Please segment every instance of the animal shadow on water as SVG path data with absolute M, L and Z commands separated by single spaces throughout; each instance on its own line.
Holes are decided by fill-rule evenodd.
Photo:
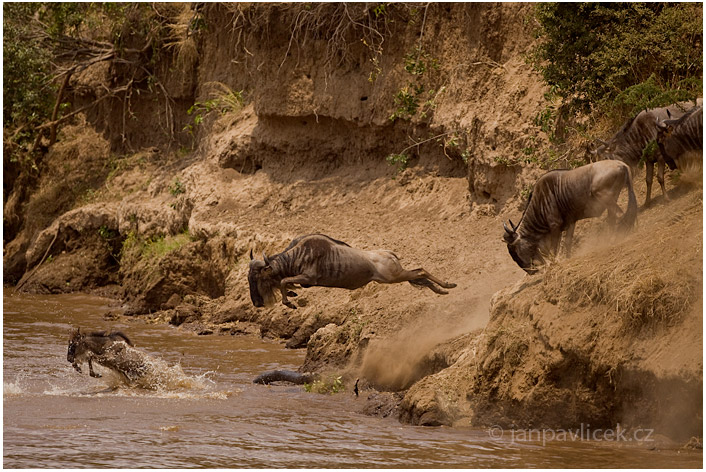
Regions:
M 96 393 L 113 391 L 122 386 L 133 387 L 151 390 L 203 387 L 198 381 L 184 374 L 179 365 L 169 366 L 165 361 L 155 358 L 136 348 L 128 337 L 124 333 L 117 331 L 106 332 L 102 331 L 84 333 L 78 328 L 73 328 L 70 334 L 68 346 L 67 359 L 78 373 L 82 373 L 81 364 L 87 362 L 90 377 L 99 378 L 103 376 L 94 370 L 94 363 L 108 370 L 110 374 L 108 382 L 117 380 L 117 384 L 112 384 L 106 389 Z

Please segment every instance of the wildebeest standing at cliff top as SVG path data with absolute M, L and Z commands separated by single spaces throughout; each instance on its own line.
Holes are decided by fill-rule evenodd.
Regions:
M 281 292 L 282 303 L 293 309 L 297 308 L 288 300 L 288 296 L 297 296 L 289 290 L 297 284 L 305 288 L 315 286 L 354 289 L 360 288 L 372 281 L 383 283 L 395 283 L 407 281 L 411 284 L 422 287 L 426 287 L 439 294 L 449 293 L 441 288 L 454 288 L 455 284 L 441 281 L 422 268 L 411 270 L 403 269 L 398 258 L 393 252 L 386 250 L 362 250 L 354 248 L 345 243 L 321 234 L 311 234 L 295 238 L 282 253 L 269 257 L 263 254 L 263 260 L 254 260 L 251 249 L 248 279 L 252 304 L 257 307 L 274 304 L 277 289 Z
M 619 223 L 620 228 L 626 230 L 631 229 L 635 225 L 637 214 L 637 203 L 633 188 L 630 167 L 619 161 L 601 161 L 571 170 L 556 170 L 546 173 L 536 182 L 521 221 L 515 226 L 510 220 L 510 227 L 503 223 L 505 233 L 503 237 L 511 256 L 520 267 L 530 274 L 537 272 L 536 266 L 544 262 L 543 254 L 555 254 L 559 248 L 562 232 L 566 231 L 566 252 L 570 255 L 575 222 L 582 219 L 598 217 L 607 209 L 609 226 L 614 226 L 616 215 L 620 209 L 617 203 L 618 198 L 623 188 L 628 190 L 628 206 Z
M 665 120 L 657 120 L 656 125 L 658 129 L 657 140 L 660 151 L 667 161 L 672 161 L 674 165 L 669 167 L 683 169 L 685 165 L 679 162 L 691 153 L 703 153 L 703 125 L 702 121 L 703 113 L 702 107 L 698 106 L 690 110 L 679 119 Z M 697 155 L 698 163 L 702 165 L 702 156 Z
M 694 106 L 694 102 L 679 102 L 666 107 L 656 108 L 642 111 L 632 118 L 626 121 L 608 142 L 598 141 L 599 145 L 591 150 L 592 160 L 615 159 L 627 163 L 634 172 L 643 156 L 643 151 L 649 142 L 654 140 L 657 136 L 657 130 L 656 121 L 672 118 L 679 118 Z M 645 205 L 649 206 L 650 202 L 654 168 L 654 162 L 658 163 L 658 170 L 657 179 L 665 198 L 668 199 L 664 181 L 665 162 L 670 164 L 658 149 L 653 155 L 645 160 L 646 178 L 646 194 Z M 704 101 L 700 98 L 696 100 L 696 105 L 701 105 Z

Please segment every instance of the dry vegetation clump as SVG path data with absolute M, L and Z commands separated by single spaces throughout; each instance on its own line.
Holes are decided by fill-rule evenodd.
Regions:
M 176 64 L 181 70 L 187 71 L 192 69 L 198 58 L 198 52 L 196 38 L 194 34 L 195 30 L 199 28 L 198 13 L 192 10 L 187 2 L 181 5 L 181 8 L 178 13 L 170 12 L 170 20 L 166 25 L 165 46 L 174 51 Z
M 663 265 L 644 257 L 625 257 L 630 263 L 621 262 L 621 255 L 625 255 L 625 247 L 619 246 L 608 250 L 611 256 L 598 261 L 595 256 L 589 255 L 550 266 L 544 278 L 544 293 L 550 294 L 551 301 L 577 303 L 582 306 L 597 304 L 603 305 L 611 311 L 619 315 L 626 328 L 637 330 L 644 326 L 672 326 L 678 322 L 694 301 L 696 292 L 696 281 L 682 270 L 679 265 Z

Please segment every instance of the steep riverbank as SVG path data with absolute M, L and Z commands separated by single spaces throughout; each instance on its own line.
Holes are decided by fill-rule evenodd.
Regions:
M 384 397 L 385 412 L 415 424 L 572 427 L 582 423 L 652 427 L 680 441 L 700 433 L 702 374 L 701 300 L 702 190 L 670 186 L 675 200 L 641 211 L 638 230 L 626 239 L 596 247 L 601 224 L 589 221 L 578 226 L 579 255 L 553 264 L 544 275 L 529 277 L 514 264 L 501 240 L 502 220 L 518 217 L 527 188 L 542 171 L 531 163 L 530 150 L 544 139 L 532 120 L 544 108 L 543 85 L 522 57 L 532 41 L 524 27 L 529 5 L 435 5 L 427 12 L 398 11 L 393 21 L 373 24 L 386 29 L 384 52 L 371 55 L 370 42 L 347 39 L 349 47 L 333 68 L 329 47 L 341 37 L 323 35 L 333 25 L 303 22 L 307 14 L 292 7 L 261 6 L 240 11 L 216 4 L 201 11 L 208 28 L 198 37 L 198 59 L 188 64 L 167 56 L 157 75 L 166 90 L 134 98 L 134 119 L 123 120 L 117 104 L 107 99 L 80 120 L 62 128 L 58 140 L 43 158 L 41 178 L 29 196 L 18 176 L 5 204 L 6 223 L 13 222 L 4 251 L 4 279 L 31 293 L 95 291 L 125 300 L 125 316 L 141 316 L 207 335 L 254 333 L 286 340 L 287 347 L 308 349 L 301 370 L 342 374 L 348 387 L 359 377 L 365 386 L 392 393 L 376 395 L 370 405 Z M 310 288 L 299 293 L 296 312 L 280 305 L 256 310 L 250 302 L 246 278 L 251 248 L 256 254 L 281 252 L 296 235 L 321 232 L 363 249 L 392 249 L 407 267 L 421 267 L 459 285 L 444 297 L 406 285 L 372 285 L 356 291 Z M 401 112 L 396 97 L 419 79 L 436 90 L 427 115 L 393 120 L 389 116 Z M 117 76 L 115 69 L 90 69 L 72 79 L 76 108 Z M 245 90 L 245 105 L 221 113 L 203 108 L 200 123 L 187 110 L 196 103 L 204 104 L 224 84 L 228 90 Z M 421 79 L 407 69 L 420 61 L 421 30 L 425 53 L 436 60 Z M 358 34 L 363 11 L 333 15 Z M 635 179 L 639 198 L 645 198 L 641 175 Z

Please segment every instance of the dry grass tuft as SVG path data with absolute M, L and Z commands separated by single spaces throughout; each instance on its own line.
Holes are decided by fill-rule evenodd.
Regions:
M 198 58 L 198 53 L 196 39 L 193 33 L 195 14 L 190 8 L 188 4 L 185 4 L 179 13 L 173 17 L 172 21 L 166 25 L 166 35 L 165 44 L 167 48 L 174 50 L 176 63 L 177 67 L 183 70 L 189 70 L 195 65 Z
M 654 323 L 672 325 L 681 319 L 681 315 L 689 308 L 693 299 L 693 288 L 690 283 L 669 283 L 656 271 L 644 271 L 639 278 L 632 280 L 627 280 L 614 295 L 616 310 L 621 314 L 628 325 L 636 328 L 646 324 Z
M 560 302 L 577 303 L 582 306 L 597 304 L 603 305 L 621 317 L 625 326 L 631 329 L 638 329 L 643 326 L 672 325 L 679 321 L 695 299 L 695 281 L 680 271 L 678 267 L 664 267 L 644 257 L 628 257 L 629 263 L 621 263 L 621 256 L 626 252 L 624 247 L 608 249 L 610 256 L 596 263 L 596 257 L 582 257 L 549 267 L 544 278 L 544 290 L 547 295 Z

